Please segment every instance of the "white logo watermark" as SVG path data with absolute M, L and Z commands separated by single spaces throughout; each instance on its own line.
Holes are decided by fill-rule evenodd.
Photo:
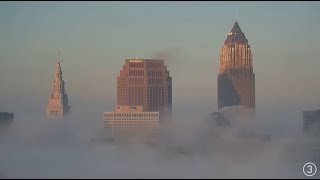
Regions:
M 314 176 L 316 174 L 317 170 L 317 168 L 315 164 L 311 162 L 306 163 L 303 167 L 303 173 L 307 176 Z

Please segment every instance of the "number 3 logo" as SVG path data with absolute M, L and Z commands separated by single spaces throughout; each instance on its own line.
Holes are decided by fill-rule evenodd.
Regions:
M 306 163 L 303 167 L 303 173 L 307 176 L 311 176 L 315 175 L 316 171 L 317 173 L 317 168 L 315 164 L 311 162 Z
M 309 171 L 307 171 L 310 175 L 313 171 L 312 170 L 312 166 L 310 165 L 308 165 Z

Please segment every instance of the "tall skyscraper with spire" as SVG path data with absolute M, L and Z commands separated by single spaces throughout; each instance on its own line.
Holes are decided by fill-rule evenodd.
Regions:
M 60 61 L 61 59 L 61 53 L 59 49 L 58 63 L 57 61 L 55 73 L 55 78 L 52 85 L 52 92 L 51 92 L 48 104 L 46 113 L 48 118 L 62 118 L 69 112 L 71 107 L 68 103 L 68 97 L 66 92 L 65 91 L 65 83 L 63 79 L 62 78 L 62 73 Z
M 218 109 L 222 109 L 223 107 L 235 105 L 241 105 L 248 108 L 253 109 L 255 108 L 255 74 L 253 73 L 252 56 L 251 48 L 244 34 L 240 28 L 238 22 L 236 21 L 233 26 L 231 30 L 228 34 L 221 51 L 220 58 L 220 64 L 218 78 Z

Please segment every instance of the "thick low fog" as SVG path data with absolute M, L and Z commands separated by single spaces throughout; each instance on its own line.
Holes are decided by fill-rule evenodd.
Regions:
M 62 120 L 47 119 L 43 117 L 44 113 L 40 113 L 27 116 L 23 114 L 16 113 L 14 121 L 2 128 L 0 136 L 0 178 L 7 178 L 305 178 L 302 172 L 302 165 L 310 160 L 310 154 L 301 137 L 271 136 L 270 141 L 262 140 L 254 135 L 250 137 L 240 137 L 235 135 L 246 127 L 252 128 L 256 134 L 269 134 L 272 129 L 263 127 L 257 123 L 251 123 L 241 115 L 242 107 L 227 107 L 220 112 L 231 121 L 231 128 L 216 127 L 214 121 L 208 119 L 210 114 L 201 114 L 187 113 L 183 115 L 176 115 L 169 127 L 163 127 L 162 132 L 158 138 L 149 141 L 142 137 L 131 137 L 126 141 L 106 141 L 103 127 L 102 110 L 99 114 L 100 109 L 91 111 L 83 109 L 74 109 L 68 117 Z M 259 122 L 259 118 L 254 121 Z

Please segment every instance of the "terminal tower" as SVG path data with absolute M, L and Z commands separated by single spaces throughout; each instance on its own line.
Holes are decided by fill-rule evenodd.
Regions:
M 47 117 L 50 118 L 62 118 L 66 116 L 69 112 L 71 107 L 68 103 L 68 97 L 66 92 L 65 91 L 65 83 L 62 77 L 61 62 L 60 64 L 61 54 L 59 50 L 59 55 L 55 71 L 55 77 L 52 84 L 52 92 L 51 92 L 46 112 Z

